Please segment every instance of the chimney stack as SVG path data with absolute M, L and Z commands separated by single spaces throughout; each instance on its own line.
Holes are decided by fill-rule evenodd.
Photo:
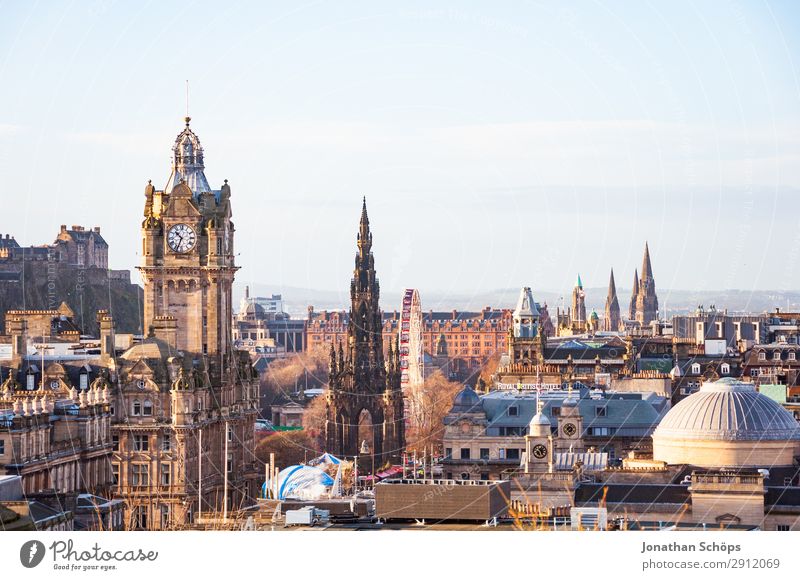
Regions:
M 115 349 L 114 330 L 113 319 L 109 314 L 107 310 L 100 310 L 97 314 L 97 320 L 99 324 L 100 330 L 101 357 L 105 359 L 112 357 L 115 353 Z
M 11 336 L 12 354 L 12 363 L 19 364 L 27 353 L 27 322 L 24 318 L 18 317 L 11 317 L 6 322 L 9 336 Z

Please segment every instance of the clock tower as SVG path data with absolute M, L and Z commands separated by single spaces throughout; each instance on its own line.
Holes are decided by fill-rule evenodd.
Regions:
M 572 385 L 569 385 L 567 397 L 563 402 L 559 413 L 558 426 L 558 436 L 557 447 L 561 450 L 570 450 L 574 452 L 579 452 L 583 451 L 583 419 L 580 411 L 579 402 L 573 393 Z
M 198 137 L 190 128 L 190 118 L 186 116 L 184 129 L 178 134 L 173 147 L 171 174 L 163 191 L 159 191 L 149 182 L 145 189 L 144 220 L 142 224 L 142 259 L 139 267 L 144 283 L 144 330 L 165 340 L 178 350 L 193 353 L 201 353 L 216 357 L 221 363 L 232 354 L 231 338 L 232 286 L 236 270 L 233 247 L 234 226 L 231 221 L 230 188 L 226 181 L 220 189 L 212 190 L 204 174 L 204 153 Z
M 526 450 L 524 466 L 524 472 L 528 473 L 548 471 L 552 473 L 554 457 L 553 438 L 550 419 L 544 413 L 544 401 L 537 399 L 537 412 L 533 417 L 529 425 L 528 433 L 525 437 Z

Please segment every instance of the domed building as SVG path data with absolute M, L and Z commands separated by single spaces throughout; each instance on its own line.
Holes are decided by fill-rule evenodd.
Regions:
M 731 378 L 725 378 L 704 384 L 699 391 L 678 403 L 665 415 L 653 434 L 653 459 L 672 465 L 683 464 L 709 468 L 764 467 L 792 466 L 796 456 L 800 455 L 800 425 L 791 414 L 776 402 L 755 390 L 754 385 Z

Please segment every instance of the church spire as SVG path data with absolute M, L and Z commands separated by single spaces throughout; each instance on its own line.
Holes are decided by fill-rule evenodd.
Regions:
M 613 268 L 611 270 L 607 298 L 605 306 L 604 331 L 616 331 L 621 330 L 621 322 L 620 309 L 614 277 Z
M 653 278 L 651 262 L 649 251 L 648 243 L 646 241 L 645 247 L 642 266 L 642 279 Z
M 629 309 L 629 320 L 635 320 L 636 316 L 636 304 L 637 298 L 639 291 L 639 283 L 638 270 L 635 269 L 632 290 L 632 292 Z

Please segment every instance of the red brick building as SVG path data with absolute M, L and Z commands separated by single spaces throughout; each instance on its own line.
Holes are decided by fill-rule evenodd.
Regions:
M 448 359 L 450 374 L 464 379 L 476 371 L 495 353 L 505 351 L 507 346 L 508 332 L 512 319 L 512 311 L 508 309 L 494 309 L 487 307 L 478 312 L 462 312 L 455 310 L 448 312 L 424 312 L 422 318 L 423 325 L 422 338 L 426 360 L 431 357 Z M 344 311 L 316 311 L 309 307 L 306 325 L 306 344 L 308 348 L 346 340 L 349 314 Z M 386 348 L 389 338 L 397 337 L 400 312 L 383 312 L 383 342 Z

